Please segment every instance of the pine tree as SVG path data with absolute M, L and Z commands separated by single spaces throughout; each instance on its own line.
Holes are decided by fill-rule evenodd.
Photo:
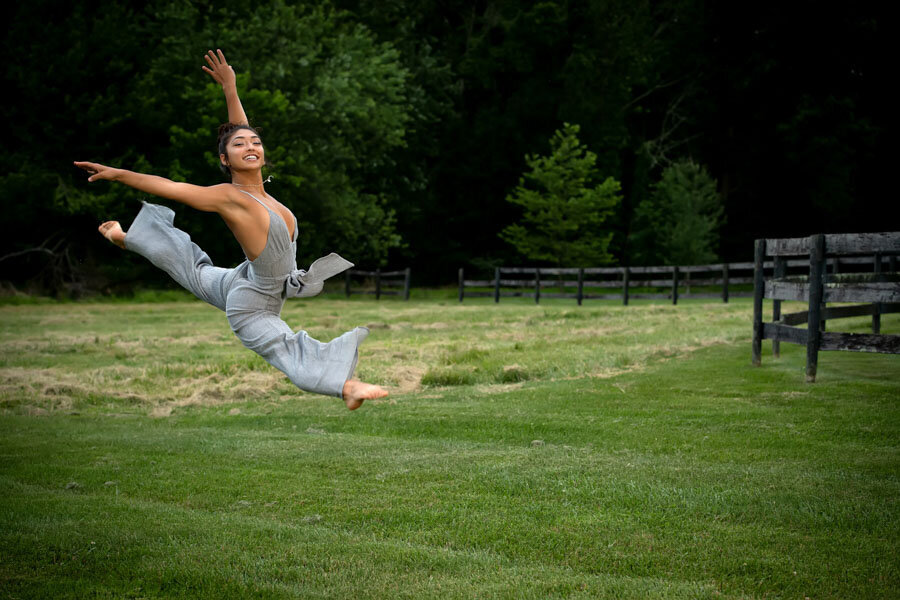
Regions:
M 531 171 L 523 176 L 514 192 L 505 199 L 524 208 L 524 212 L 520 222 L 507 227 L 500 233 L 500 237 L 517 248 L 525 257 L 568 267 L 595 265 L 610 262 L 613 257 L 606 251 L 613 233 L 603 228 L 604 222 L 620 201 L 620 184 L 611 177 L 593 186 L 599 175 L 596 165 L 596 156 L 578 141 L 579 125 L 565 123 L 562 129 L 555 132 L 550 141 L 551 151 L 548 156 L 526 155 L 526 162 Z

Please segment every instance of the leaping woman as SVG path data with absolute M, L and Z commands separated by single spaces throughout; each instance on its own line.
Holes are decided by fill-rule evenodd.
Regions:
M 296 386 L 305 391 L 341 397 L 350 411 L 359 408 L 365 400 L 388 396 L 388 391 L 378 386 L 351 379 L 358 359 L 358 347 L 370 331 L 360 326 L 325 344 L 313 339 L 304 331 L 295 332 L 279 317 L 286 298 L 313 296 L 321 292 L 324 280 L 353 266 L 334 252 L 315 261 L 307 271 L 296 268 L 297 220 L 290 210 L 265 192 L 261 171 L 265 161 L 264 147 L 256 130 L 251 127 L 238 97 L 235 74 L 220 50 L 205 55 L 208 66 L 201 67 L 224 89 L 229 122 L 219 127 L 218 150 L 222 169 L 232 182 L 203 187 L 89 162 L 77 161 L 73 164 L 91 174 L 87 181 L 113 180 L 162 198 L 177 201 L 199 210 L 218 213 L 234 235 L 248 259 L 233 269 L 217 268 L 187 234 L 173 226 L 174 212 L 169 208 L 145 202 L 127 233 L 116 220 L 102 223 L 98 230 L 115 245 L 141 254 L 200 299 L 224 311 L 232 329 L 243 344 L 287 375 Z

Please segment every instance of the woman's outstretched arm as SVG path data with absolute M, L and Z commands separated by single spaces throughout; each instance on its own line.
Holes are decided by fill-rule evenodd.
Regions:
M 214 80 L 222 86 L 226 101 L 229 122 L 237 124 L 250 125 L 238 96 L 236 85 L 236 77 L 233 69 L 227 62 L 221 50 L 214 52 L 210 49 L 204 57 L 210 67 L 203 66 L 202 69 L 211 75 Z
M 139 173 L 91 162 L 77 161 L 73 165 L 90 173 L 89 182 L 101 180 L 116 181 L 156 196 L 180 202 L 201 211 L 221 213 L 229 208 L 234 194 L 232 186 L 228 184 L 221 184 L 207 187 L 173 181 L 163 177 Z

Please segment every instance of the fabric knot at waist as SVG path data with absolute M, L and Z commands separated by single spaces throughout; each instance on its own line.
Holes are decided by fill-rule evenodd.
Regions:
M 286 274 L 274 276 L 260 275 L 250 262 L 250 272 L 253 279 L 268 286 L 277 287 L 284 285 L 285 297 L 307 297 L 316 295 L 321 292 L 325 280 L 338 274 L 354 266 L 354 264 L 348 261 L 336 253 L 332 253 L 328 255 L 317 259 L 306 269 L 295 269 Z

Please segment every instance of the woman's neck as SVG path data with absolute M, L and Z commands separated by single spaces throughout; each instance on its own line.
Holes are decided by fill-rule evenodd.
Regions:
M 232 184 L 240 188 L 249 188 L 264 191 L 263 187 L 264 183 L 262 179 L 261 173 L 257 171 L 256 173 L 246 175 L 239 173 L 234 173 L 232 179 Z

